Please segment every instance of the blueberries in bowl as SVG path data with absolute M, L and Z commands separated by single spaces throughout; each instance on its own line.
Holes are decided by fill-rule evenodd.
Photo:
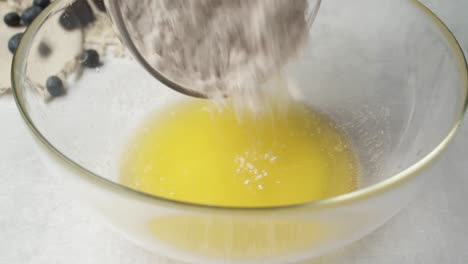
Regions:
M 99 55 L 97 51 L 92 49 L 87 49 L 81 54 L 80 59 L 81 63 L 86 67 L 91 68 L 96 68 L 100 66 L 101 64 Z
M 64 13 L 60 16 L 59 21 L 60 25 L 66 30 L 74 30 L 82 27 L 86 27 L 89 24 L 95 21 L 95 17 L 93 12 L 87 0 L 78 0 L 73 2 L 70 6 L 65 9 Z
M 57 97 L 61 96 L 65 94 L 65 89 L 62 81 L 59 77 L 55 76 L 51 76 L 47 79 L 46 84 L 46 86 L 47 90 L 51 96 L 56 97 Z

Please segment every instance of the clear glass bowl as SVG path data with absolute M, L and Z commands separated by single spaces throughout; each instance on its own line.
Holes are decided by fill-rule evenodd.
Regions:
M 349 136 L 357 152 L 361 167 L 360 188 L 355 192 L 298 206 L 264 209 L 240 209 L 200 206 L 176 202 L 142 193 L 120 185 L 117 180 L 121 154 L 131 133 L 148 114 L 170 102 L 184 97 L 154 79 L 134 61 L 128 58 L 118 58 L 109 50 L 102 60 L 103 64 L 99 69 L 75 69 L 65 82 L 68 90 L 66 96 L 50 100 L 44 96 L 43 85 L 47 76 L 56 74 L 70 65 L 66 60 L 81 53 L 83 37 L 93 28 L 99 32 L 99 25 L 110 22 L 105 15 L 97 16 L 97 21 L 85 30 L 57 33 L 58 18 L 71 1 L 57 0 L 38 17 L 25 33 L 15 56 L 12 73 L 14 93 L 19 109 L 49 169 L 67 179 L 74 196 L 80 197 L 117 230 L 136 243 L 162 255 L 192 263 L 288 263 L 314 257 L 357 240 L 376 229 L 401 210 L 424 185 L 429 168 L 454 136 L 464 115 L 467 99 L 467 68 L 463 54 L 455 38 L 439 19 L 421 4 L 412 0 L 385 0 L 325 1 L 310 33 L 310 46 L 298 61 L 288 66 L 287 74 L 307 103 L 333 118 Z M 45 40 L 53 49 L 48 59 L 38 56 L 39 45 Z M 81 17 L 81 13 L 67 15 Z M 101 41 L 110 41 L 107 35 Z

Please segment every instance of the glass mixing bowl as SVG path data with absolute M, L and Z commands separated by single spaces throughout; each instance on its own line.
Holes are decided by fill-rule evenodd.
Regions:
M 111 35 L 106 35 L 102 25 L 110 22 L 105 15 L 96 15 L 97 20 L 82 30 L 60 31 L 57 27 L 58 19 L 71 1 L 57 0 L 38 17 L 25 33 L 14 58 L 12 80 L 16 101 L 27 126 L 36 140 L 39 151 L 50 171 L 64 177 L 73 191 L 118 231 L 143 247 L 171 258 L 193 263 L 288 263 L 314 257 L 357 240 L 381 226 L 404 207 L 424 185 L 430 167 L 456 133 L 465 111 L 467 95 L 467 70 L 462 51 L 451 33 L 437 17 L 416 0 L 385 0 L 325 1 L 310 33 L 310 45 L 297 61 L 288 66 L 285 74 L 296 87 L 296 92 L 305 102 L 334 119 L 351 140 L 361 167 L 360 185 L 358 190 L 348 194 L 296 206 L 264 209 L 250 209 L 201 206 L 173 201 L 138 192 L 118 184 L 120 158 L 129 136 L 145 117 L 168 103 L 186 97 L 169 89 L 153 78 L 132 59 L 117 56 L 121 47 L 113 46 L 103 50 L 102 66 L 97 69 L 81 69 L 74 67 L 74 57 L 81 52 L 83 40 L 94 31 L 94 38 L 85 45 L 96 45 L 118 39 Z M 45 94 L 43 88 L 45 77 L 56 74 L 65 68 L 71 69 L 65 82 L 68 94 L 51 100 Z M 47 56 L 38 55 L 43 41 L 49 44 L 52 53 Z M 85 14 L 81 12 L 74 13 L 70 11 L 65 15 L 83 23 Z

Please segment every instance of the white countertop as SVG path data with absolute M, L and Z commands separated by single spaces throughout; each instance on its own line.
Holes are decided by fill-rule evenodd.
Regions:
M 63 179 L 47 173 L 34 151 L 32 139 L 24 126 L 11 96 L 0 96 L 0 263 L 10 264 L 107 264 L 157 264 L 170 262 L 145 251 L 130 243 L 108 229 L 106 225 L 98 221 L 77 201 L 63 189 Z M 436 166 L 434 173 L 439 174 L 435 179 L 428 183 L 427 189 L 410 206 L 381 229 L 357 243 L 307 264 L 411 264 L 468 263 L 468 208 L 466 202 L 468 198 L 468 161 L 468 124 L 466 124 Z M 468 51 L 468 0 L 424 0 L 423 2 L 442 18 L 458 38 L 465 51 Z

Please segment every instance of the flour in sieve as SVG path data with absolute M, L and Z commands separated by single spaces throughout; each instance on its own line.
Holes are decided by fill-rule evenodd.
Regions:
M 258 96 L 258 83 L 277 73 L 306 43 L 311 22 L 307 0 L 198 0 L 194 1 L 180 0 L 147 0 L 131 1 L 121 0 L 120 7 L 122 14 L 132 40 L 149 63 L 169 78 L 194 91 L 216 98 L 226 95 L 248 100 Z

